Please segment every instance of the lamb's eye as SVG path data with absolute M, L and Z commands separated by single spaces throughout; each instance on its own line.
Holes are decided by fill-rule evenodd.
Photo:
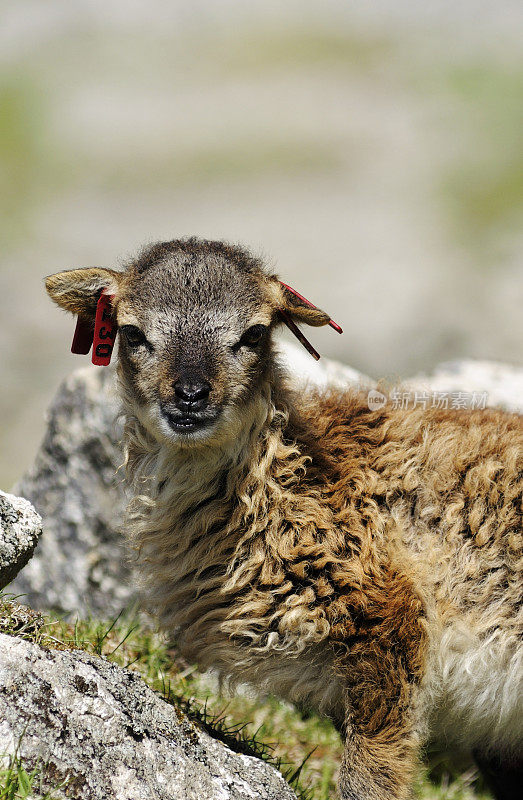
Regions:
M 239 342 L 239 347 L 244 346 L 253 347 L 260 343 L 267 330 L 267 326 L 259 324 L 251 327 L 245 331 L 241 338 Z
M 135 326 L 131 325 L 123 325 L 119 330 L 124 337 L 128 345 L 132 348 L 138 347 L 147 343 L 147 340 L 144 334 L 140 329 Z

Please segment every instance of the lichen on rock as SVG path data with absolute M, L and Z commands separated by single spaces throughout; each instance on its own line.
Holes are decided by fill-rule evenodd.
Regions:
M 0 491 L 0 590 L 10 583 L 31 558 L 42 532 L 42 520 L 28 500 Z

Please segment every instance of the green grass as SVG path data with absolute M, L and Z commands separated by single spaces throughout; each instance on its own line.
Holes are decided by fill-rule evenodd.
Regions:
M 339 735 L 329 721 L 314 714 L 304 713 L 272 696 L 258 697 L 243 691 L 233 696 L 221 691 L 213 677 L 199 672 L 194 665 L 187 664 L 163 636 L 129 613 L 107 623 L 96 619 L 80 620 L 74 624 L 25 611 L 4 601 L 0 611 L 0 631 L 23 636 L 45 647 L 64 649 L 78 648 L 107 658 L 114 663 L 138 672 L 146 683 L 166 700 L 180 708 L 197 724 L 238 752 L 260 757 L 279 768 L 302 800 L 329 800 L 335 797 L 336 776 L 343 749 Z M 431 781 L 426 772 L 420 773 L 416 793 L 420 800 L 473 800 L 487 796 L 477 789 L 472 774 L 452 777 L 447 770 L 440 768 L 438 780 Z
M 14 800 L 34 797 L 35 793 L 35 784 L 39 774 L 38 767 L 28 772 L 24 767 L 20 758 L 16 756 L 10 756 L 6 766 L 0 768 L 0 800 Z
M 48 791 L 44 787 L 44 783 L 47 783 L 45 765 L 38 764 L 32 768 L 25 764 L 19 754 L 17 749 L 15 753 L 8 756 L 0 756 L 0 800 L 55 800 L 60 789 L 66 788 L 66 781 Z M 59 797 L 65 796 L 60 792 Z

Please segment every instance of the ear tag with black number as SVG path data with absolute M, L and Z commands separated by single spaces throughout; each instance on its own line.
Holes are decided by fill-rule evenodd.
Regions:
M 103 366 L 109 365 L 116 337 L 117 327 L 112 314 L 112 302 L 114 295 L 106 294 L 104 290 L 100 296 L 97 306 L 94 327 L 93 342 L 92 363 L 96 365 Z
M 316 360 L 320 360 L 320 355 L 315 349 L 285 310 L 280 308 L 279 312 L 284 322 L 290 330 L 305 348 Z M 293 288 L 280 280 L 281 285 L 308 306 L 312 308 L 318 308 Z M 330 318 L 328 325 L 341 335 L 343 332 L 342 328 Z

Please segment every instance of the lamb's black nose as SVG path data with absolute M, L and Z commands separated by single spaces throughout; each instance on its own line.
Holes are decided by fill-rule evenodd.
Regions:
M 176 398 L 176 404 L 181 410 L 188 411 L 193 411 L 203 409 L 207 403 L 211 387 L 209 383 L 205 381 L 199 382 L 186 382 L 179 380 L 174 385 L 174 390 Z

